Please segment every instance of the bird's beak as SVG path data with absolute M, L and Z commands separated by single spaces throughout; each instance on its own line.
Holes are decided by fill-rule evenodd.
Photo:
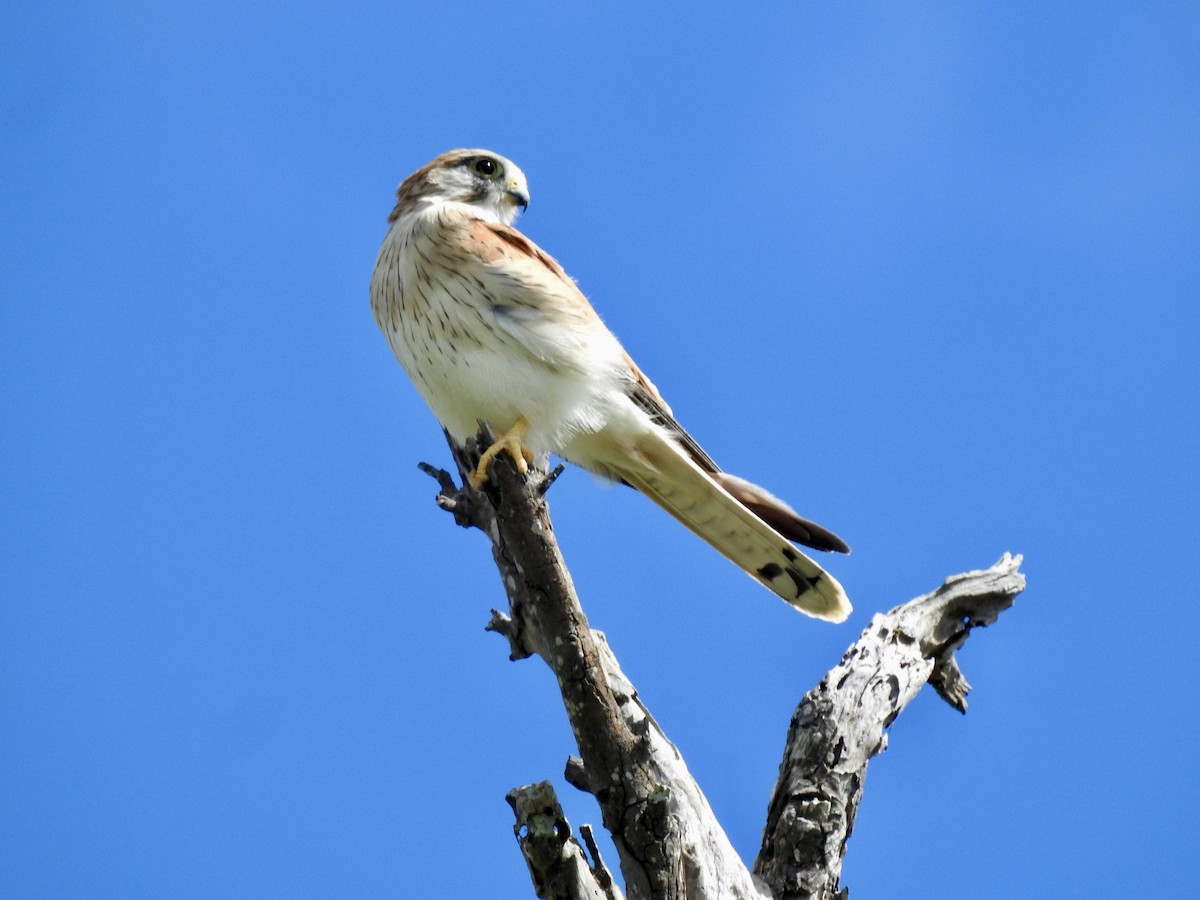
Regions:
M 519 206 L 522 212 L 526 210 L 530 202 L 530 198 L 527 189 L 521 184 L 515 180 L 507 184 L 506 196 L 514 205 Z

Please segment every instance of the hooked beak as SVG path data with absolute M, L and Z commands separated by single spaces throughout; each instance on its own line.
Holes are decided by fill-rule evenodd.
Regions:
M 506 194 L 507 198 L 515 205 L 520 207 L 521 211 L 525 213 L 530 201 L 529 192 L 516 182 L 512 182 L 508 187 Z

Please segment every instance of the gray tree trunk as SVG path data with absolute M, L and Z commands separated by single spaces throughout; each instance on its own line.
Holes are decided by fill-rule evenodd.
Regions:
M 450 441 L 462 481 L 460 488 L 449 473 L 421 464 L 442 486 L 436 501 L 462 526 L 478 528 L 488 535 L 508 598 L 508 612 L 493 611 L 488 627 L 506 637 L 513 660 L 539 655 L 556 676 L 579 752 L 567 762 L 566 780 L 594 796 L 615 845 L 629 900 L 772 900 L 845 897 L 838 879 L 869 759 L 886 747 L 886 729 L 927 681 L 955 708 L 965 712 L 968 686 L 952 655 L 975 626 L 991 624 L 1025 586 L 1019 558 L 1006 554 L 990 569 L 953 576 L 935 591 L 876 616 L 834 669 L 801 700 L 792 720 L 777 783 L 769 803 L 762 848 L 751 872 L 737 855 L 680 755 L 639 698 L 601 634 L 590 629 L 554 537 L 544 493 L 557 475 L 537 466 L 523 477 L 505 454 L 494 461 L 486 489 L 474 492 L 465 478 L 492 437 L 486 432 L 463 448 Z M 613 900 L 624 896 L 601 859 L 587 825 L 577 840 L 548 781 L 513 789 L 507 796 L 516 816 L 515 832 L 539 898 Z

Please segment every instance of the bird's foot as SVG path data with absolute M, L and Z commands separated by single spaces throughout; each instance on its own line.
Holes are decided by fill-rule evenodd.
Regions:
M 469 476 L 470 485 L 476 490 L 480 490 L 487 481 L 490 464 L 500 452 L 506 451 L 514 461 L 519 472 L 523 475 L 527 473 L 529 466 L 534 460 L 533 452 L 521 444 L 529 423 L 521 416 L 512 427 L 483 452 L 475 469 Z

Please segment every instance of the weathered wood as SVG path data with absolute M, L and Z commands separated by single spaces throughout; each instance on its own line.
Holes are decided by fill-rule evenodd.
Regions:
M 838 886 L 843 857 L 861 796 L 868 759 L 886 749 L 886 730 L 927 681 L 954 707 L 965 713 L 968 686 L 953 656 L 974 627 L 991 624 L 1024 588 L 1025 578 L 1018 570 L 1022 559 L 1005 554 L 992 568 L 952 576 L 938 589 L 875 617 L 833 670 L 803 698 L 792 718 L 778 781 L 770 801 L 763 843 L 753 870 L 768 883 L 776 900 L 843 898 Z
M 587 826 L 583 826 L 581 832 L 594 862 L 589 863 L 583 847 L 573 836 L 553 788 L 547 781 L 512 789 L 506 796 L 516 818 L 514 832 L 527 863 L 537 896 L 543 900 L 625 900 L 601 858 Z
M 447 473 L 423 465 L 442 484 L 437 503 L 454 513 L 459 525 L 478 527 L 489 536 L 510 604 L 508 614 L 494 611 L 488 627 L 506 636 L 513 659 L 537 653 L 555 673 L 583 763 L 573 768 L 577 781 L 595 796 L 618 853 L 630 900 L 761 900 L 766 896 L 735 852 L 679 754 L 644 707 L 600 633 L 590 629 L 555 541 L 544 497 L 546 468 L 537 465 L 523 478 L 505 454 L 493 462 L 490 479 L 482 492 L 472 491 L 466 477 L 491 437 L 486 433 L 463 448 L 451 443 L 464 485 L 459 489 Z
M 838 882 L 869 759 L 886 747 L 886 729 L 927 680 L 956 709 L 965 710 L 968 688 L 953 655 L 975 626 L 990 624 L 1024 587 L 1019 558 L 1006 555 L 991 569 L 951 577 L 937 590 L 876 617 L 833 670 L 801 702 L 793 716 L 779 778 L 769 805 L 762 847 L 752 874 L 735 852 L 679 754 L 642 703 L 601 634 L 590 629 L 554 537 L 544 493 L 559 471 L 547 473 L 544 460 L 523 477 L 506 454 L 496 458 L 483 491 L 471 489 L 467 476 L 493 438 L 486 428 L 464 448 L 449 439 L 462 480 L 462 488 L 448 472 L 421 464 L 441 485 L 437 500 L 463 527 L 476 527 L 488 535 L 509 601 L 508 612 L 494 611 L 487 628 L 506 637 L 512 660 L 539 655 L 555 673 L 580 754 L 568 760 L 566 776 L 570 784 L 594 794 L 617 850 L 629 900 L 783 900 L 787 898 L 845 898 Z M 594 863 L 589 867 L 548 783 L 511 791 L 518 836 L 539 896 L 565 900 L 612 900 L 621 896 L 584 831 Z

